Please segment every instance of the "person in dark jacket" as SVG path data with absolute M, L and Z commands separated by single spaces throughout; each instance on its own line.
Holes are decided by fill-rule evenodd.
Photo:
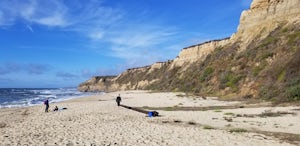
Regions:
M 56 105 L 53 111 L 58 111 L 59 110 L 57 106 Z
M 119 94 L 116 99 L 117 105 L 120 106 L 121 99 L 120 94 Z
M 46 105 L 45 112 L 48 112 L 49 108 L 49 102 L 48 98 L 44 101 L 45 107 Z

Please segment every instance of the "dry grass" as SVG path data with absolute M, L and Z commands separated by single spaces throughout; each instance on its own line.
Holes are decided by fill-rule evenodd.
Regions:
M 202 107 L 204 106 L 195 107 L 197 106 L 190 107 L 178 106 L 176 105 L 172 107 L 150 107 L 146 106 L 142 107 L 150 110 L 156 110 L 173 111 L 202 111 L 213 110 L 215 112 L 222 112 L 223 109 L 231 109 L 248 108 L 252 108 L 265 107 L 269 107 L 273 105 L 269 105 L 257 104 L 255 105 L 243 105 L 225 106 L 210 106 Z M 140 107 L 135 107 L 138 108 L 142 108 Z
M 290 115 L 294 115 L 297 113 L 282 111 L 274 112 L 268 111 L 266 111 L 256 116 L 263 117 L 276 117 L 285 115 L 290 114 Z
M 234 116 L 236 114 L 229 112 L 223 114 L 226 115 Z
M 188 124 L 191 125 L 196 125 L 196 123 L 192 121 L 189 121 Z
M 248 131 L 250 132 L 262 134 L 268 136 L 274 137 L 286 142 L 296 145 L 300 145 L 300 135 L 298 134 L 285 133 L 281 132 L 277 132 L 263 131 L 254 130 L 252 131 Z
M 216 129 L 213 127 L 208 125 L 204 125 L 203 128 L 204 129 L 208 129 L 208 130 L 212 129 Z

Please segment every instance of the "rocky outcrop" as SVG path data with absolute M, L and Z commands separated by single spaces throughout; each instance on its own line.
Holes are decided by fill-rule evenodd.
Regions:
M 104 91 L 109 92 L 120 90 L 137 89 L 142 89 L 147 86 L 156 81 L 155 76 L 156 75 L 154 72 L 158 71 L 165 67 L 170 65 L 173 61 L 171 59 L 170 61 L 164 62 L 158 62 L 151 65 L 152 66 L 147 66 L 138 68 L 134 68 L 128 69 L 117 76 L 97 76 L 90 79 L 82 83 L 78 86 L 78 90 L 80 91 L 87 92 Z M 136 74 L 141 74 L 144 76 L 136 76 Z M 148 75 L 150 76 L 145 76 Z
M 95 77 L 79 85 L 79 91 L 109 91 L 135 89 L 165 90 L 182 91 L 206 94 L 215 94 L 223 96 L 228 95 L 235 95 L 243 97 L 256 97 L 260 96 L 269 97 L 282 94 L 299 96 L 297 91 L 300 91 L 300 70 L 296 69 L 300 61 L 297 57 L 300 53 L 300 0 L 253 0 L 250 9 L 242 12 L 239 25 L 237 31 L 231 37 L 220 40 L 215 40 L 192 46 L 182 49 L 177 58 L 166 62 L 159 62 L 152 65 L 139 68 L 128 69 L 116 77 Z M 273 91 L 266 92 L 267 88 Z
M 236 42 L 239 41 L 240 43 L 240 51 L 245 50 L 247 46 L 251 43 L 251 41 L 264 38 L 271 32 L 280 25 L 288 23 L 298 23 L 300 19 L 299 20 L 300 8 L 299 10 L 300 4 L 300 0 L 253 0 L 250 9 L 242 12 L 240 19 L 240 24 L 239 24 L 237 33 L 232 36 L 232 41 Z
M 249 10 L 243 11 L 240 20 L 240 24 L 237 33 L 233 34 L 231 37 L 220 40 L 215 40 L 192 46 L 185 48 L 180 52 L 178 57 L 173 62 L 172 66 L 181 66 L 186 63 L 186 64 L 191 63 L 197 61 L 204 61 L 207 55 L 209 54 L 217 48 L 221 48 L 225 46 L 233 43 L 240 42 L 239 50 L 241 51 L 245 50 L 248 45 L 254 40 L 261 39 L 265 37 L 272 31 L 276 28 L 283 23 L 297 23 L 299 20 L 300 8 L 299 10 L 300 4 L 299 0 L 254 0 Z
M 172 66 L 172 67 L 177 66 L 181 66 L 184 64 L 192 63 L 201 60 L 199 61 L 204 61 L 207 55 L 208 55 L 217 48 L 221 48 L 230 43 L 230 38 L 224 38 L 226 39 L 219 40 L 215 40 L 192 46 L 184 48 L 179 54 L 179 56 L 173 61 Z
M 94 77 L 80 84 L 78 88 L 79 91 L 88 92 L 107 91 L 110 91 L 117 90 L 112 87 L 113 81 L 113 79 L 117 76 L 96 76 L 98 77 Z

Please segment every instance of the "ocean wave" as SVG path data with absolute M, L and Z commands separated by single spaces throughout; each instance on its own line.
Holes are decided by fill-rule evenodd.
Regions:
M 0 108 L 4 108 L 23 107 L 39 105 L 43 104 L 43 103 L 45 99 L 49 99 L 50 103 L 54 103 L 72 99 L 90 95 L 97 94 L 98 93 L 90 93 L 80 92 L 75 88 L 49 88 L 39 89 L 33 88 L 35 89 L 17 88 L 12 88 L 8 89 L 0 89 Z

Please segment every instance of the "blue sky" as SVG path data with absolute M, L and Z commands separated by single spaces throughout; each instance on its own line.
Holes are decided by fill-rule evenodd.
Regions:
M 83 0 L 0 0 L 0 88 L 6 87 L 16 87 L 20 88 L 29 87 L 73 87 L 95 75 L 115 75 L 129 68 L 143 66 L 175 58 L 182 48 L 210 40 L 227 37 L 236 32 L 241 12 L 250 7 L 251 0 L 212 0 L 206 1 L 194 0 Z

